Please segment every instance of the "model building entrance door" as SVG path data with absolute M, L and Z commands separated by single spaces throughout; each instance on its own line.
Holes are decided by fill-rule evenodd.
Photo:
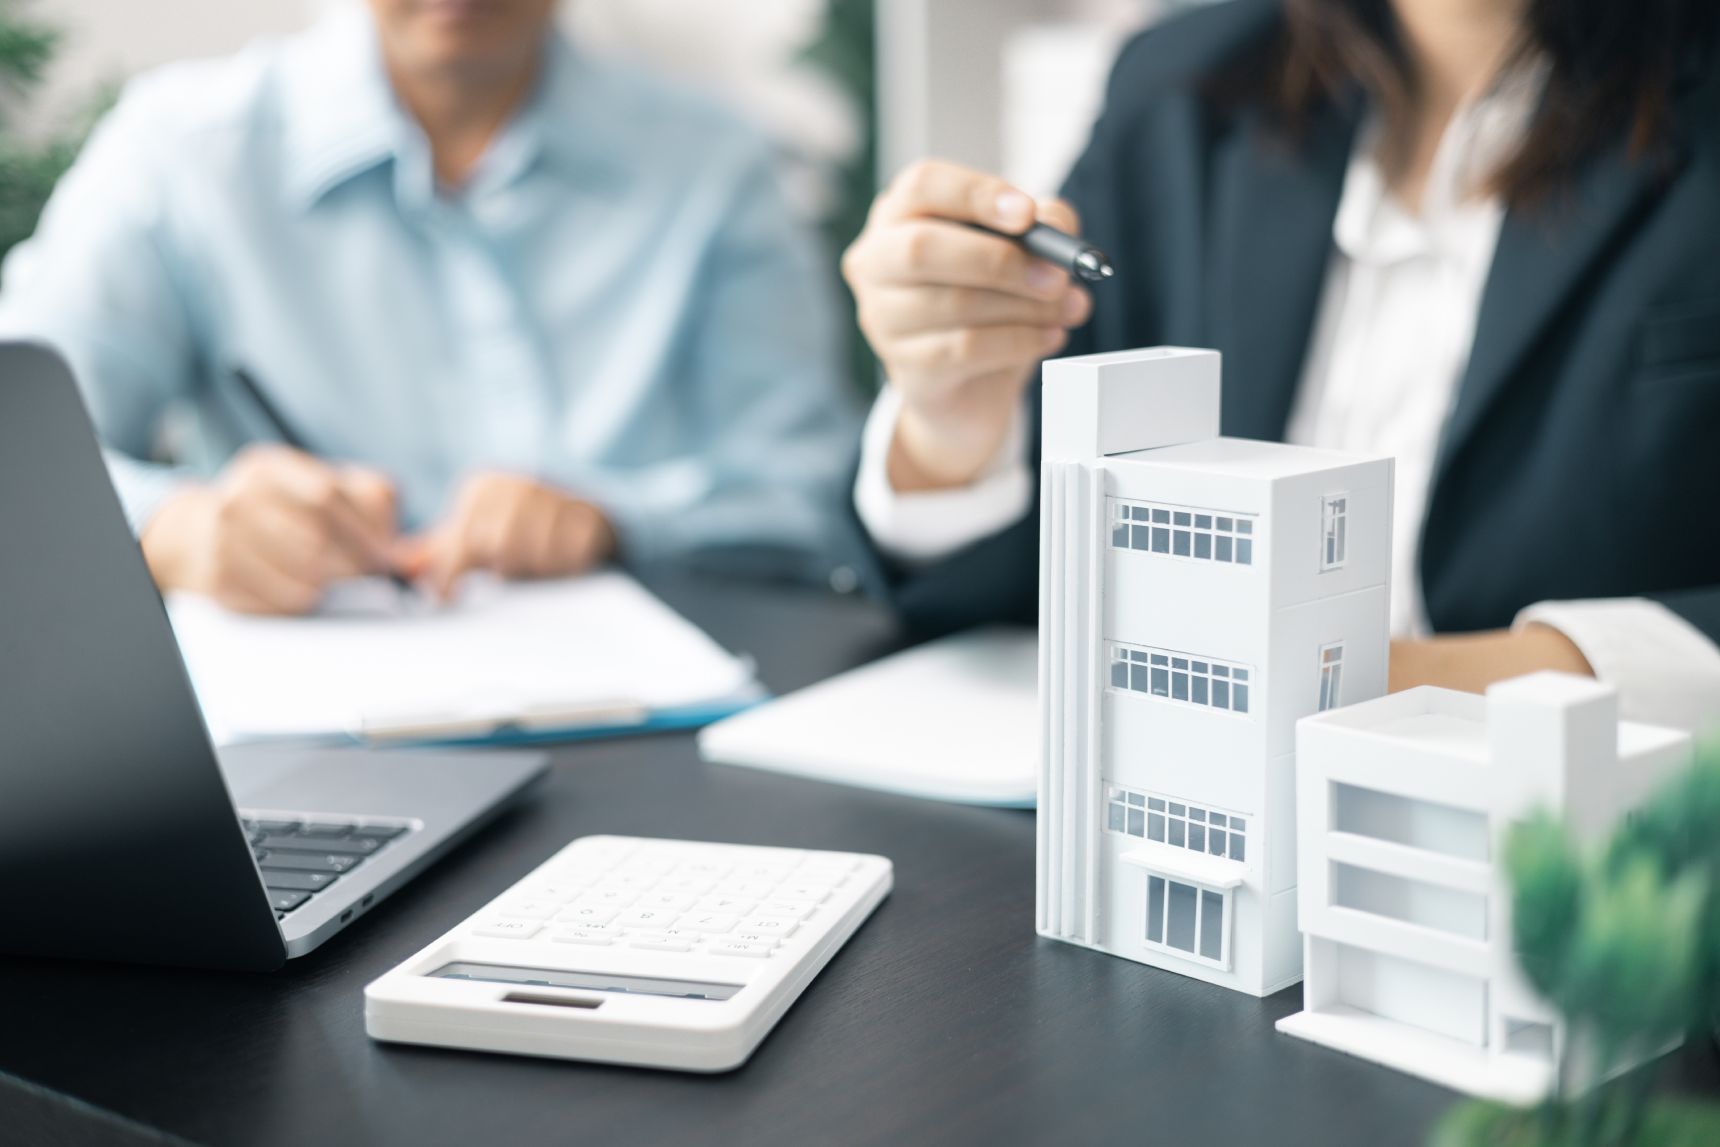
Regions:
M 1149 873 L 1146 912 L 1146 938 L 1149 944 L 1169 949 L 1221 967 L 1228 967 L 1226 916 L 1229 898 L 1227 894 Z

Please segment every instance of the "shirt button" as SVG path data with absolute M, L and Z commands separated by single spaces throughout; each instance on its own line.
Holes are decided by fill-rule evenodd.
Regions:
M 851 566 L 841 565 L 831 570 L 828 580 L 831 589 L 838 594 L 849 594 L 858 589 L 860 580 L 857 572 Z

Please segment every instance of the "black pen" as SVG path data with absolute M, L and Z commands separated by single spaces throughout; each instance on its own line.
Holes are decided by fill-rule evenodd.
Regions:
M 1015 243 L 1030 254 L 1047 261 L 1086 282 L 1097 283 L 1113 278 L 1116 271 L 1105 253 L 1084 240 L 1042 223 L 1036 223 L 1024 233 L 1015 235 L 977 224 L 969 224 L 977 229 Z
M 292 427 L 269 398 L 254 377 L 243 366 L 233 369 L 233 378 L 254 408 L 268 424 L 273 435 L 284 445 L 294 450 L 308 454 L 314 454 L 306 442 Z M 416 593 L 416 586 L 398 571 L 390 570 L 385 575 L 402 591 Z

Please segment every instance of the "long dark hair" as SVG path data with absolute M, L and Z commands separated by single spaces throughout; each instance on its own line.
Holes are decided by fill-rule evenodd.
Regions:
M 1544 94 L 1521 147 L 1491 176 L 1492 189 L 1514 207 L 1540 200 L 1563 185 L 1587 156 L 1624 134 L 1632 157 L 1646 161 L 1664 141 L 1679 86 L 1717 63 L 1714 50 L 1720 35 L 1720 0 L 1525 0 L 1521 43 L 1515 46 L 1516 61 L 1538 58 L 1548 67 Z M 1391 145 L 1409 139 L 1415 98 L 1414 74 L 1400 40 L 1392 0 L 1285 0 L 1287 27 L 1278 101 L 1294 121 L 1306 116 L 1320 99 L 1340 98 L 1357 84 L 1373 99 L 1386 120 L 1387 166 L 1405 160 Z

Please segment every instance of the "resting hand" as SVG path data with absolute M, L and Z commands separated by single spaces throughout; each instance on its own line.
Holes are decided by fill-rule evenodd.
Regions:
M 1594 671 L 1578 647 L 1556 629 L 1537 623 L 1519 629 L 1394 641 L 1390 649 L 1389 690 L 1394 692 L 1420 685 L 1436 685 L 1469 692 L 1483 692 L 1489 684 L 1541 670 L 1554 670 L 1590 677 Z
M 147 525 L 140 539 L 146 561 L 161 589 L 197 591 L 236 611 L 263 614 L 300 614 L 315 608 L 326 587 L 336 580 L 390 571 L 396 532 L 395 493 L 387 477 L 367 469 L 335 466 L 299 451 L 272 445 L 247 448 L 230 463 L 214 485 L 192 487 L 170 498 Z
M 1022 234 L 1037 219 L 1072 233 L 1079 228 L 1073 209 L 1059 202 L 1038 203 L 998 178 L 942 162 L 926 160 L 907 169 L 874 203 L 866 227 L 842 259 L 844 276 L 855 294 L 862 328 L 903 404 L 890 459 L 890 479 L 898 491 L 960 486 L 974 480 L 999 449 L 1037 364 L 1066 345 L 1068 329 L 1083 324 L 1091 313 L 1090 297 L 1061 269 L 1028 255 L 1012 242 L 962 225 L 971 221 L 1011 234 Z
M 427 580 L 432 591 L 446 600 L 463 574 L 476 570 L 489 570 L 509 578 L 544 578 L 581 574 L 613 556 L 616 546 L 614 531 L 604 514 L 592 505 L 529 478 L 505 473 L 486 473 L 471 478 L 462 489 L 448 518 L 428 534 L 404 543 L 398 558 L 408 575 Z

